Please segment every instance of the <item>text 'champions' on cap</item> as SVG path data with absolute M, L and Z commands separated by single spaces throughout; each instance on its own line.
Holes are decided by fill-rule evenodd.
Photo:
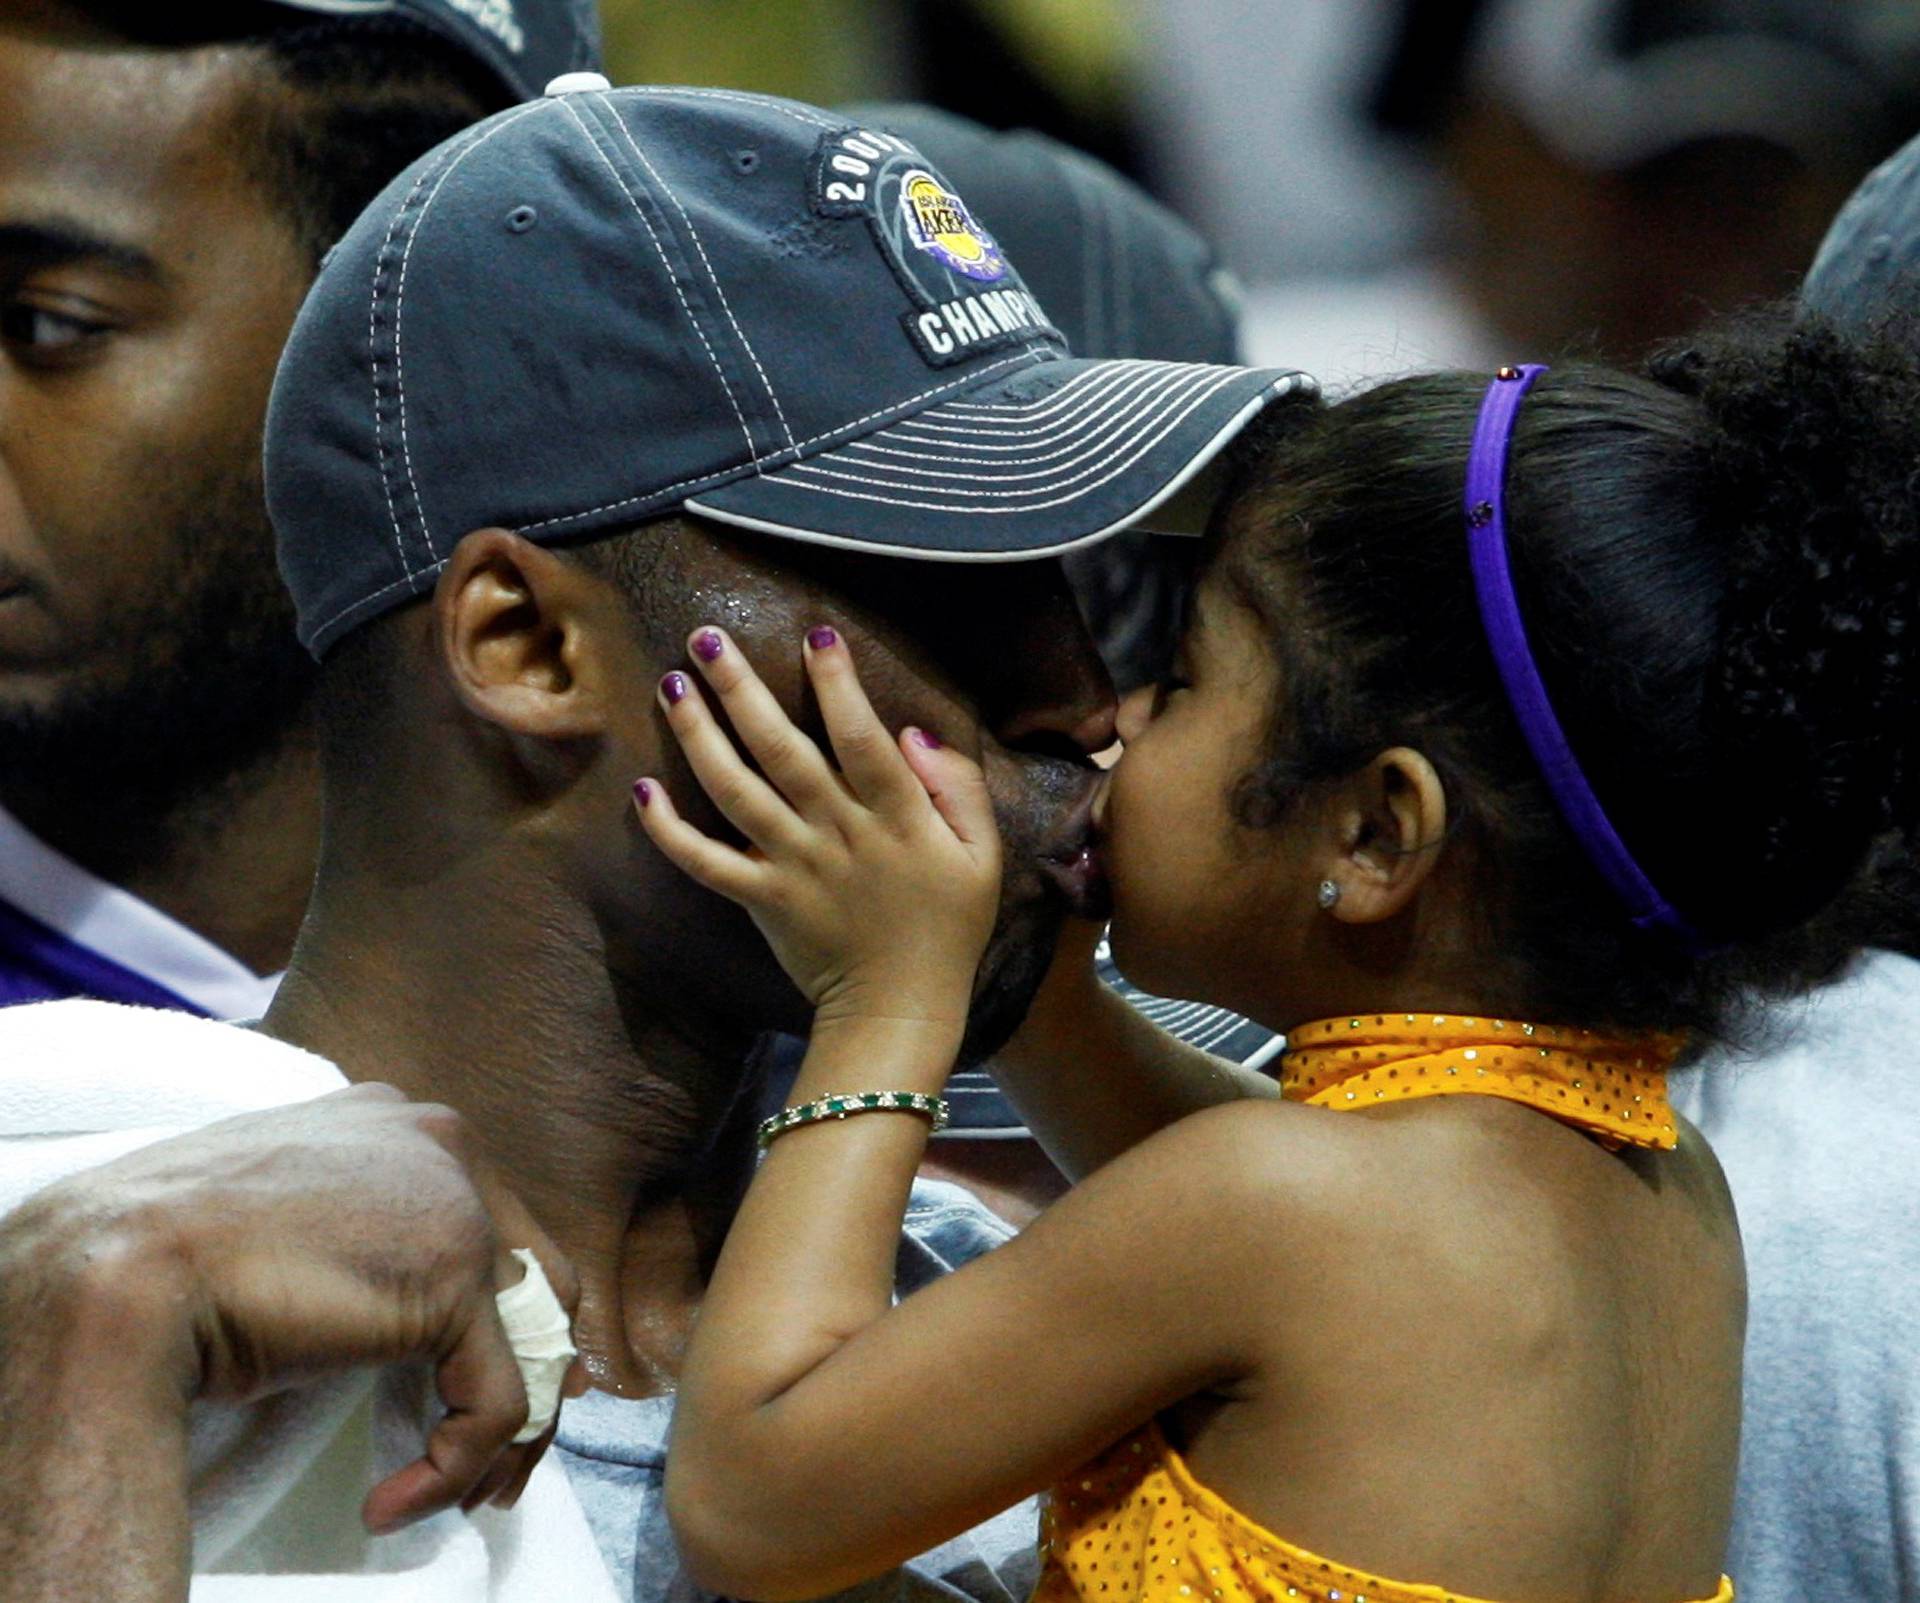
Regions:
M 458 539 L 494 525 L 554 544 L 614 531 L 679 510 L 777 537 L 943 561 L 1010 561 L 1063 552 L 1157 518 L 1243 426 L 1273 401 L 1313 395 L 1312 381 L 1292 371 L 1072 357 L 1013 263 L 945 177 L 908 141 L 796 102 L 718 90 L 660 87 L 608 90 L 597 76 L 573 75 L 552 94 L 479 123 L 405 171 L 354 225 L 326 263 L 285 347 L 268 415 L 267 497 L 303 640 L 317 656 L 354 625 L 429 591 Z

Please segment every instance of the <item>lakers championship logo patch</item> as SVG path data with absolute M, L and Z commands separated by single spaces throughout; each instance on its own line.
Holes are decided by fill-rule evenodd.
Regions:
M 906 335 L 926 362 L 937 367 L 965 361 L 989 351 L 1041 340 L 1065 344 L 986 227 L 913 145 L 895 136 L 867 129 L 851 129 L 824 136 L 814 159 L 811 200 L 817 215 L 863 220 L 911 303 L 901 320 Z
M 975 280 L 991 283 L 1007 275 L 1007 264 L 995 241 L 975 222 L 963 201 L 924 169 L 907 173 L 901 182 L 900 201 L 909 237 L 915 245 L 953 271 Z

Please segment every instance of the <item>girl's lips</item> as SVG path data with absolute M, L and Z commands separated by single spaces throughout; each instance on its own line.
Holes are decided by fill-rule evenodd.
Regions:
M 1112 785 L 1112 777 L 1110 770 L 1102 775 L 1093 793 L 1089 810 L 1089 821 L 1094 840 L 1098 841 L 1104 832 L 1106 812 Z

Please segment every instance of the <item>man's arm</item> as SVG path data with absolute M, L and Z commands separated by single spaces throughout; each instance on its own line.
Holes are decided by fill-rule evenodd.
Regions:
M 191 1339 L 182 1339 L 180 1267 L 141 1244 L 135 1232 L 103 1223 L 70 1188 L 60 1186 L 0 1221 L 0 1488 L 0 1597 L 11 1603 L 86 1597 L 109 1603 L 154 1603 L 186 1598 L 190 1565 L 186 1439 L 187 1406 L 197 1378 Z
M 191 1538 L 187 1493 L 187 1410 L 196 1397 L 246 1401 L 327 1372 L 417 1358 L 432 1360 L 446 1412 L 417 1460 L 372 1489 L 362 1513 L 371 1529 L 387 1530 L 450 1506 L 515 1495 L 547 1442 L 511 1445 L 527 1414 L 525 1392 L 493 1298 L 519 1274 L 508 1249 L 532 1247 L 569 1308 L 578 1292 L 569 1267 L 520 1205 L 472 1160 L 459 1119 L 447 1108 L 411 1103 L 387 1087 L 361 1086 L 309 1102 L 222 1122 L 61 1181 L 0 1221 L 0 1603 L 79 1597 L 157 1603 L 186 1597 Z

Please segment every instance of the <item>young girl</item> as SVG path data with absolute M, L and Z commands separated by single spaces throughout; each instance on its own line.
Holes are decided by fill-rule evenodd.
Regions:
M 1142 986 L 1235 1007 L 1289 1036 L 1277 1091 L 1164 1040 L 1094 984 L 1076 932 L 999 1071 L 1075 1189 L 1007 1247 L 891 1307 L 893 1257 L 907 1192 L 959 1040 L 999 881 L 992 813 L 966 731 L 885 730 L 832 629 L 813 630 L 804 655 L 837 765 L 799 732 L 719 630 L 689 643 L 751 766 L 683 675 L 662 704 L 694 772 L 749 845 L 735 850 L 686 824 L 656 780 L 636 786 L 645 830 L 688 873 L 747 907 L 817 1011 L 805 1066 L 715 1272 L 679 1397 L 667 1498 L 688 1565 L 713 1590 L 759 1599 L 811 1598 L 868 1578 L 1043 1488 L 1041 1600 L 1645 1603 L 1731 1597 L 1721 1571 L 1738 1433 L 1744 1285 L 1736 1224 L 1714 1157 L 1665 1103 L 1666 1071 L 1735 1025 L 1742 1003 L 1831 975 L 1860 942 L 1911 938 L 1916 488 L 1920 387 L 1904 362 L 1818 331 L 1743 325 L 1630 376 L 1589 367 L 1411 378 L 1334 407 L 1253 451 L 1219 516 L 1174 680 L 1123 708 L 1125 751 L 1095 812 L 1120 964 Z

